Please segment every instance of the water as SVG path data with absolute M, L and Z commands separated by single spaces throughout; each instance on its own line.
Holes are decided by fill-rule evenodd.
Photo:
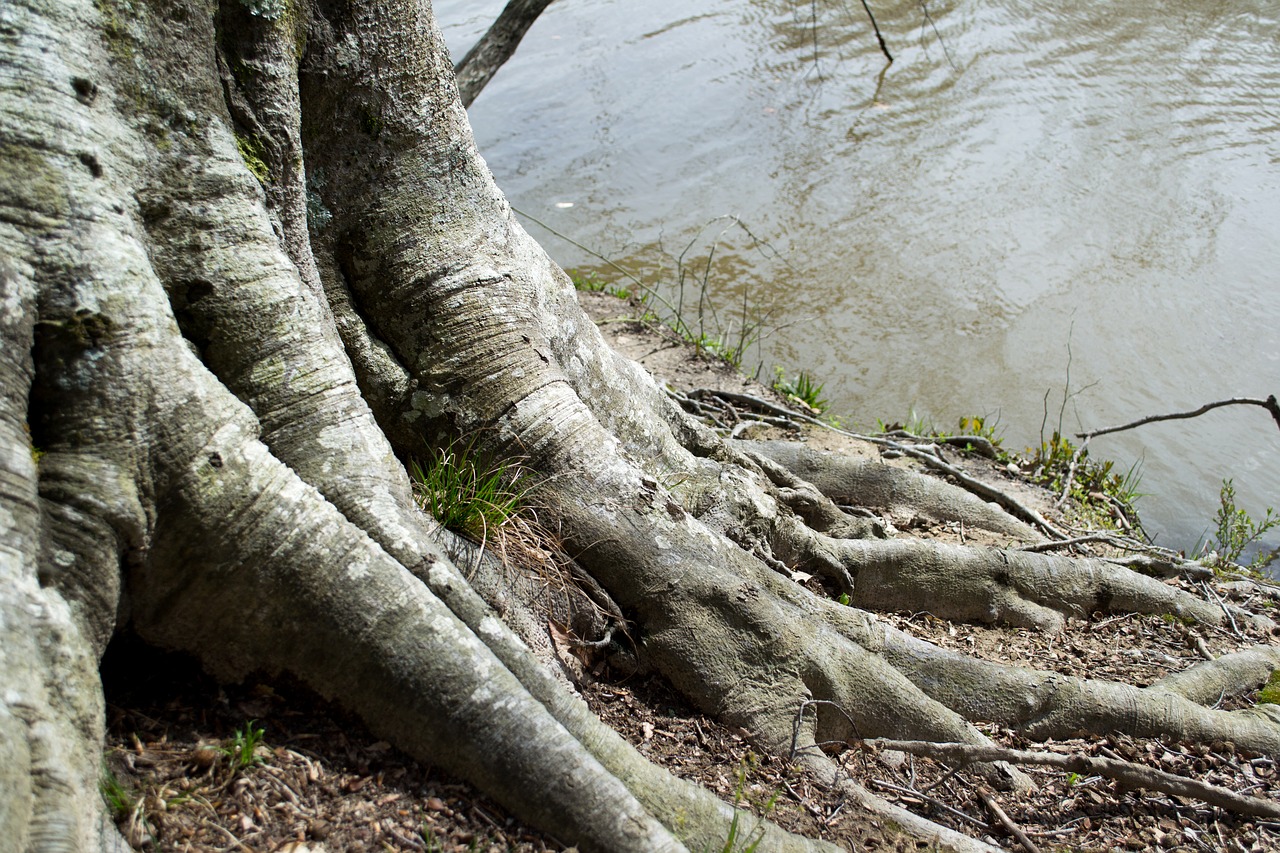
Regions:
M 914 414 L 949 429 L 962 414 L 998 417 L 1009 447 L 1039 444 L 1042 423 L 1074 433 L 1221 399 L 1280 391 L 1280 2 L 1115 2 L 1054 7 L 1006 0 L 872 3 L 896 62 L 887 68 L 859 3 L 709 2 L 564 0 L 552 5 L 470 111 L 479 144 L 499 183 L 517 208 L 629 267 L 655 274 L 716 214 L 735 213 L 768 248 L 760 251 L 736 228 L 726 233 L 706 288 L 723 324 L 744 300 L 775 329 L 751 360 L 808 370 L 824 382 L 833 409 L 861 427 Z M 1280 501 L 1280 431 L 1262 409 L 1233 407 L 1193 420 L 1152 426 L 1096 440 L 1093 453 L 1142 467 L 1143 517 L 1162 544 L 1190 549 L 1211 523 L 1222 478 L 1234 477 L 1239 505 L 1256 515 Z M 468 47 L 503 4 L 450 1 L 434 4 L 456 56 Z M 565 267 L 597 264 L 592 256 L 529 222 L 527 227 Z M 707 228 L 686 261 L 705 253 L 720 224 Z M 699 282 L 688 282 L 685 305 L 695 304 Z

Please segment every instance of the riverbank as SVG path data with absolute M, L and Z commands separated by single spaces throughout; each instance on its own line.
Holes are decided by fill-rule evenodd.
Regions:
M 468 785 L 405 757 L 299 685 L 267 679 L 224 689 L 159 654 L 115 646 L 104 665 L 111 733 L 107 761 L 119 784 L 121 823 L 139 850 L 341 851 L 346 850 L 565 851 L 555 838 L 526 829 Z M 1017 850 L 992 802 L 1040 849 L 1109 849 L 1262 850 L 1280 847 L 1280 824 L 1234 815 L 1185 797 L 1124 788 L 1101 776 L 1028 767 L 1036 789 L 1028 796 L 983 793 L 978 779 L 938 761 L 893 751 L 843 748 L 833 751 L 849 775 L 886 798 L 959 831 Z M 886 825 L 851 808 L 779 759 L 767 758 L 742 734 L 692 710 L 659 676 L 629 672 L 622 660 L 584 653 L 580 691 L 594 712 L 656 762 L 797 832 L 825 837 L 853 849 L 917 849 Z M 1120 616 L 1072 621 L 1063 635 L 947 622 L 923 612 L 883 615 L 893 626 L 948 649 L 992 660 L 1076 675 L 1146 684 L 1205 659 L 1277 639 L 1258 630 L 1200 627 L 1157 616 Z M 681 392 L 708 389 L 781 407 L 796 406 L 713 359 L 700 359 L 668 331 L 639 321 L 636 307 L 602 294 L 581 293 L 579 298 L 613 345 Z M 1227 742 L 1200 746 L 1116 736 L 1033 745 L 1061 755 L 1114 756 L 1280 802 L 1275 757 L 1248 755 Z M 1065 523 L 1053 495 L 1027 484 L 1018 473 L 981 455 L 949 454 L 964 471 L 996 485 L 1051 523 Z M 749 427 L 748 438 L 805 437 L 813 445 L 846 453 L 883 455 L 883 449 L 829 430 L 801 432 L 774 418 Z M 974 544 L 974 532 L 959 525 L 898 516 L 892 524 L 910 534 Z M 1255 591 L 1212 582 L 1209 588 L 1246 606 L 1266 604 Z M 1031 746 L 1013 731 L 984 727 L 993 742 L 1012 749 Z M 1184 577 L 1168 583 L 1200 589 Z

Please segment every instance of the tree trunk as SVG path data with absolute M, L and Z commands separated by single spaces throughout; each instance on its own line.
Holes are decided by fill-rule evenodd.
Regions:
M 1280 727 L 1266 714 L 1208 712 L 1196 676 L 1143 691 L 1086 681 L 1055 691 L 1045 674 L 958 660 L 888 630 L 867 613 L 811 594 L 775 569 L 823 571 L 867 606 L 955 609 L 955 616 L 1059 629 L 1066 616 L 1123 606 L 1223 622 L 1222 609 L 1104 562 L 849 537 L 867 531 L 830 498 L 912 501 L 1017 538 L 1030 530 L 947 486 L 906 492 L 906 482 L 767 447 L 729 443 L 680 412 L 642 369 L 611 351 L 578 305 L 570 281 L 520 227 L 475 149 L 442 40 L 426 4 L 255 0 L 140 6 L 107 0 L 15 0 L 0 9 L 0 461 L 0 834 L 20 850 L 95 849 L 119 843 L 97 791 L 104 711 L 96 664 L 115 630 L 194 654 L 220 678 L 287 671 L 360 715 L 380 735 L 473 781 L 521 817 L 591 851 L 720 849 L 735 810 L 653 766 L 587 712 L 530 648 L 546 618 L 488 581 L 474 588 L 453 561 L 455 539 L 415 506 L 403 464 L 464 435 L 496 459 L 517 459 L 537 477 L 536 496 L 596 595 L 631 622 L 643 654 L 695 703 L 782 754 L 795 745 L 818 776 L 835 781 L 816 743 L 855 735 L 986 743 L 970 720 L 993 719 L 1035 733 L 1092 725 L 1246 742 L 1276 752 Z M 835 849 L 762 824 L 762 851 Z M 1275 657 L 1267 648 L 1245 666 L 1218 668 L 1211 679 L 1258 680 Z M 827 701 L 812 720 L 796 711 L 810 698 Z M 476 592 L 485 588 L 519 635 Z M 869 809 L 889 806 L 854 790 Z

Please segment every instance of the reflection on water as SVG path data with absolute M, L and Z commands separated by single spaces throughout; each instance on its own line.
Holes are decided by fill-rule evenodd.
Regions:
M 1252 1 L 1036 5 L 1008 0 L 873 3 L 896 62 L 887 70 L 859 4 L 710 0 L 691 15 L 688 3 L 575 0 L 553 5 L 471 111 L 478 143 L 514 205 L 622 262 L 644 267 L 683 248 L 699 226 L 717 214 L 735 213 L 782 257 L 764 258 L 743 241 L 721 247 L 730 274 L 708 280 L 715 304 L 774 306 L 779 330 L 765 343 L 765 359 L 794 368 L 805 364 L 827 383 L 827 397 L 862 426 L 916 412 L 950 428 L 959 415 L 999 413 L 1010 445 L 1038 444 L 1046 403 L 1070 389 L 1064 428 L 1093 428 L 1236 395 L 1264 396 L 1280 390 L 1280 7 Z M 1144 463 L 1144 515 L 1166 544 L 1190 547 L 1206 528 L 1222 477 L 1234 475 L 1241 505 L 1255 512 L 1280 501 L 1280 435 L 1262 410 L 1235 409 L 1098 440 L 1094 453 Z M 503 4 L 448 1 L 434 4 L 455 50 L 464 49 Z M 531 225 L 530 230 L 567 266 L 590 264 L 591 257 Z

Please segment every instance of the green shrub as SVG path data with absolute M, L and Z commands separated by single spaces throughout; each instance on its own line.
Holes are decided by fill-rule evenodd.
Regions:
M 1239 564 L 1245 551 L 1267 533 L 1280 526 L 1280 518 L 1271 507 L 1266 508 L 1263 518 L 1257 522 L 1244 510 L 1237 507 L 1233 480 L 1227 479 L 1222 482 L 1219 497 L 1219 506 L 1214 518 L 1215 532 L 1211 541 L 1201 548 L 1201 556 L 1210 557 L 1222 568 Z M 1257 553 L 1244 568 L 1259 573 L 1280 556 L 1280 550 Z

